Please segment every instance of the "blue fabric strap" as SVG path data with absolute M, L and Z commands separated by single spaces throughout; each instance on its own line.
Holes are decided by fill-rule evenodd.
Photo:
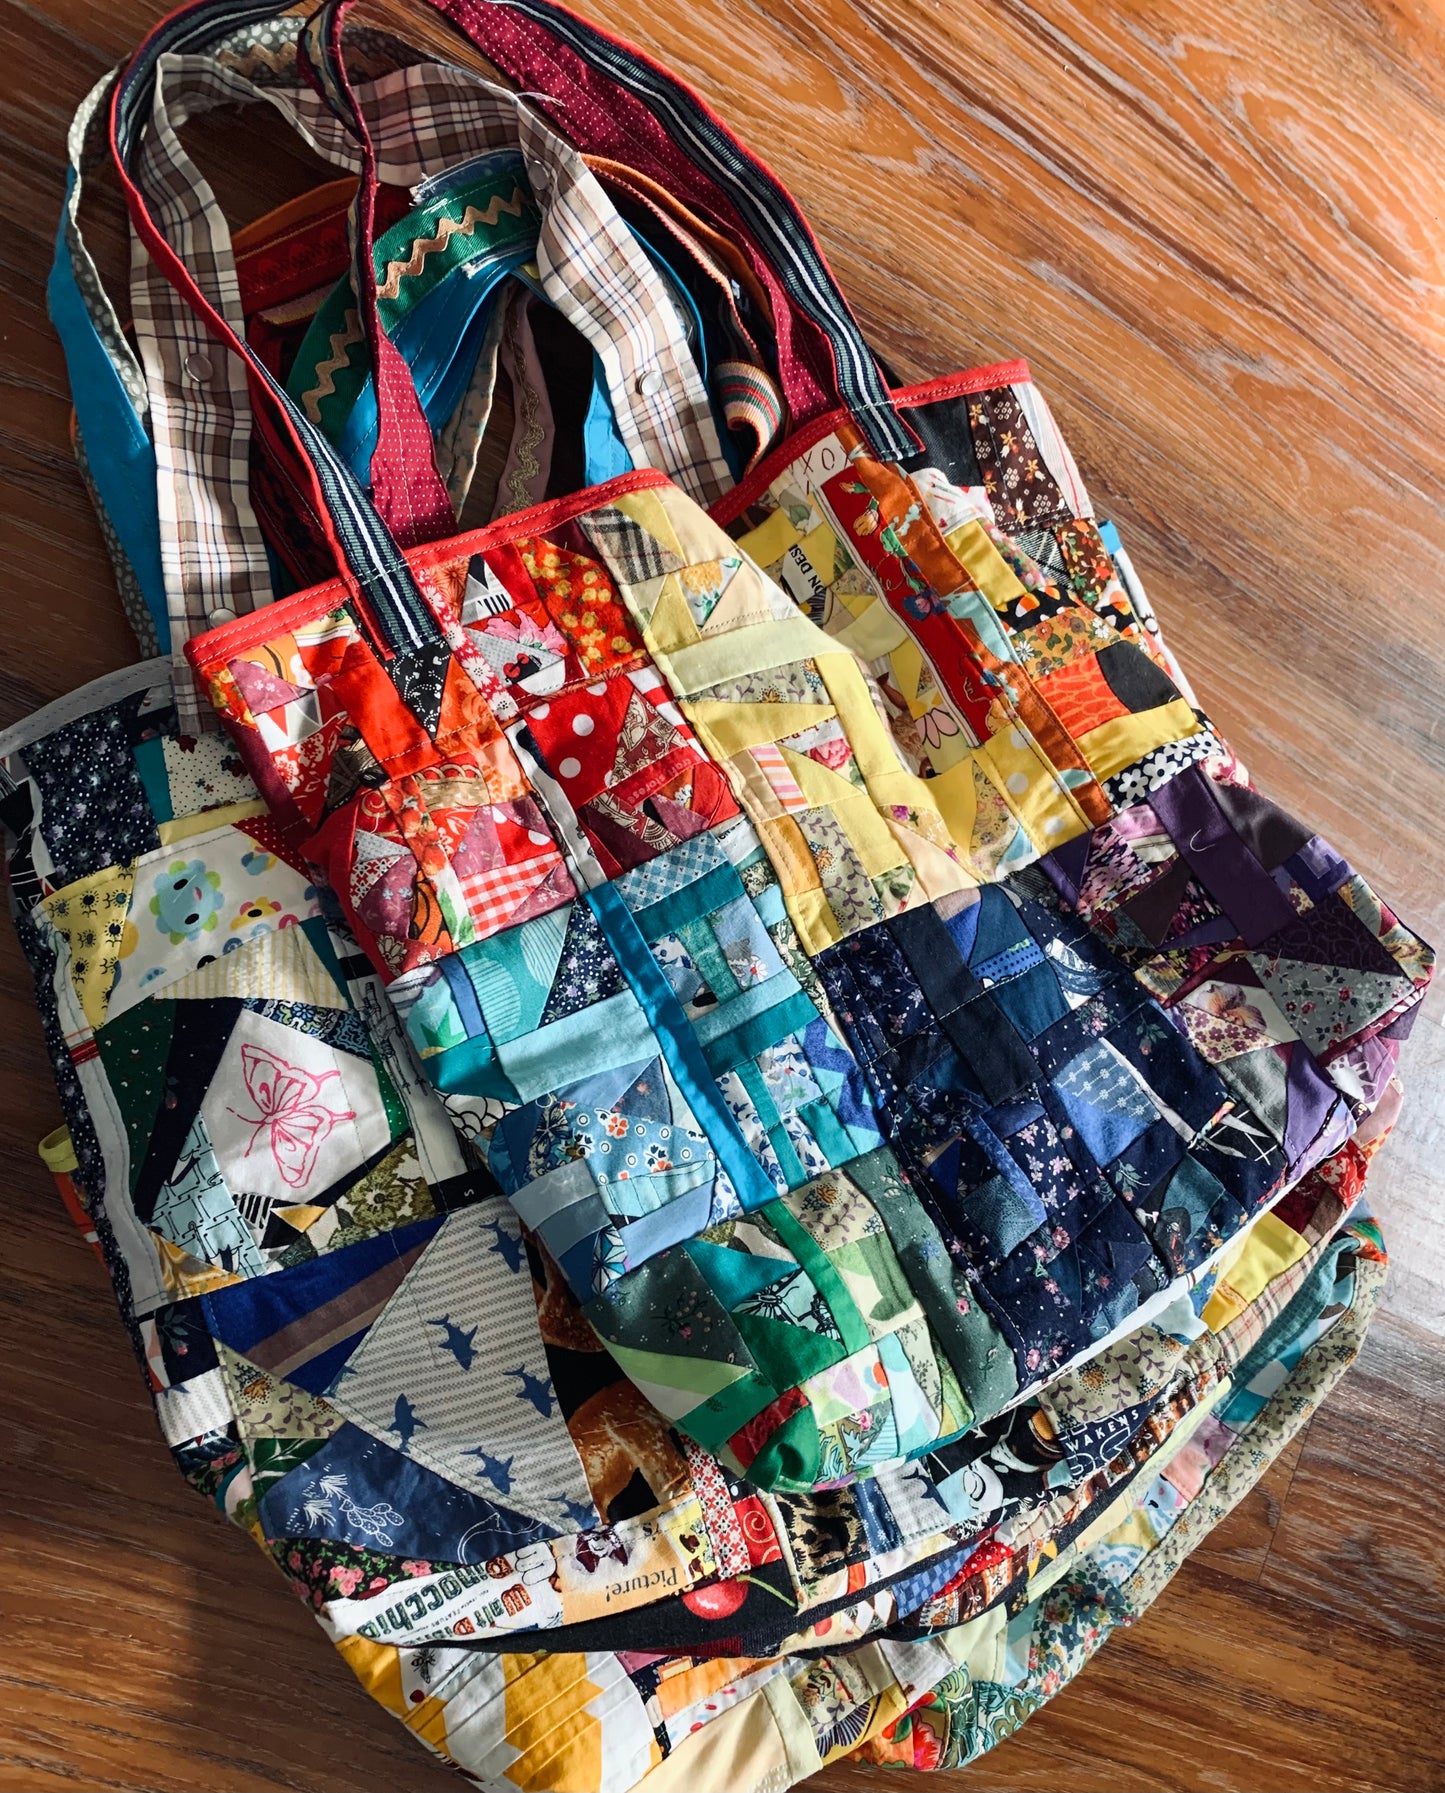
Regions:
M 67 191 L 47 288 L 49 314 L 64 350 L 79 432 L 99 499 L 134 573 L 154 627 L 159 652 L 170 651 L 170 629 L 161 559 L 156 462 L 152 442 L 99 336 L 76 281 L 65 228 L 78 177 L 74 167 L 67 169 Z

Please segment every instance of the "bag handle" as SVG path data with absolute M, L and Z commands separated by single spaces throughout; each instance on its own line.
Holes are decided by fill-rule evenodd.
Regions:
M 521 136 L 524 156 L 558 170 L 554 200 L 544 211 L 544 281 L 550 298 L 592 342 L 603 361 L 616 415 L 635 464 L 660 466 L 703 503 L 713 502 L 733 485 L 705 388 L 658 273 L 577 153 L 535 112 L 518 106 L 510 92 L 445 64 L 423 64 L 505 107 L 511 142 Z M 135 143 L 120 145 L 136 172 L 147 168 L 152 136 L 167 114 L 163 90 L 166 66 L 202 60 L 197 45 L 247 36 L 234 28 L 234 9 L 211 5 L 185 38 L 166 33 L 165 42 L 187 44 L 190 50 L 141 52 L 125 79 L 127 112 L 140 132 L 140 93 L 151 88 L 157 119 Z M 383 440 L 381 461 L 371 463 L 385 519 L 405 546 L 420 534 L 445 536 L 456 527 L 449 511 L 419 526 L 409 519 L 403 502 L 387 504 L 388 490 L 406 500 L 406 476 L 419 461 L 430 471 L 431 448 L 429 432 L 424 461 Z M 355 167 L 363 158 L 357 139 L 337 113 L 350 111 L 333 85 L 314 100 L 348 147 L 347 164 Z M 152 170 L 145 190 L 164 198 L 190 166 L 174 144 L 163 168 Z M 177 281 L 169 258 L 157 257 L 157 287 L 181 294 L 187 316 L 204 311 L 195 304 L 194 281 Z M 274 443 L 276 428 L 262 396 L 256 427 Z M 163 213 L 172 242 L 190 254 L 168 207 Z M 374 257 L 366 281 L 357 282 L 365 293 L 375 288 Z M 397 384 L 402 402 L 411 401 L 410 387 Z M 257 96 L 281 101 L 269 85 Z M 283 444 L 276 450 L 283 463 L 291 457 Z M 225 309 L 223 298 L 211 292 L 216 309 Z M 231 314 L 232 333 L 239 334 L 239 320 Z
M 144 121 L 144 101 L 160 55 L 200 46 L 222 31 L 269 19 L 282 9 L 274 0 L 192 0 L 153 30 L 116 86 L 111 108 L 112 150 L 137 235 L 178 290 L 186 293 L 215 337 L 245 360 L 254 393 L 276 417 L 307 470 L 333 557 L 371 613 L 379 639 L 393 651 L 404 651 L 434 637 L 435 622 L 414 583 L 394 537 L 323 436 L 295 407 L 224 318 L 194 288 L 184 264 L 154 222 L 129 168 Z M 538 31 L 550 49 L 549 26 L 605 61 L 622 82 L 670 107 L 670 114 L 710 156 L 719 173 L 733 182 L 733 195 L 792 256 L 786 281 L 806 314 L 830 316 L 844 338 L 832 351 L 841 382 L 861 391 L 846 400 L 872 446 L 891 458 L 912 453 L 916 440 L 897 418 L 885 383 L 800 216 L 771 177 L 736 144 L 696 96 L 633 52 L 558 9 L 542 6 L 538 16 L 547 20 L 526 43 L 511 43 L 519 8 L 536 8 L 540 0 L 509 0 L 505 8 L 486 0 L 428 0 L 444 14 L 514 67 L 536 52 Z M 639 98 L 627 109 L 643 130 L 653 161 L 665 143 L 667 166 L 690 167 Z M 716 184 L 693 168 L 690 181 L 699 203 L 717 211 Z M 577 79 L 590 71 L 578 56 L 572 82 L 579 106 L 600 117 L 595 98 Z M 783 221 L 775 227 L 768 208 L 781 202 Z M 546 103 L 567 112 L 566 96 Z M 564 48 L 552 52 L 560 60 L 570 53 Z M 617 92 L 603 77 L 609 98 Z
M 341 48 L 341 33 L 349 0 L 326 6 L 307 20 L 297 38 L 297 69 L 331 109 L 358 147 L 362 164 L 352 210 L 353 277 L 370 355 L 378 415 L 378 452 L 372 456 L 371 471 L 372 500 L 403 548 L 450 535 L 456 526 L 449 495 L 435 465 L 431 432 L 407 364 L 380 322 L 374 261 L 376 199 L 379 187 L 375 146 L 345 69 Z
M 270 418 L 283 452 L 294 451 L 319 501 L 316 516 L 333 565 L 341 570 L 354 594 L 363 600 L 371 632 L 383 646 L 403 653 L 438 633 L 427 607 L 415 590 L 392 531 L 377 519 L 340 455 L 330 448 L 323 433 L 296 408 L 243 340 L 237 327 L 206 299 L 151 215 L 146 197 L 118 154 L 117 168 L 138 235 L 146 243 L 166 282 L 246 366 L 261 425 Z M 141 117 L 137 81 L 128 88 L 132 119 Z M 454 532 L 455 524 L 449 505 L 445 524 L 434 533 L 444 536 Z M 215 41 L 217 9 L 212 6 L 206 35 Z M 116 119 L 120 102 L 119 91 L 111 119 L 113 139 L 120 134 Z M 233 15 L 220 26 L 223 34 L 234 34 Z M 550 135 L 550 129 L 538 121 L 538 129 Z M 153 61 L 162 67 L 160 52 Z M 642 309 L 634 302 L 633 316 Z
M 78 108 L 69 130 L 66 190 L 47 287 L 48 310 L 64 352 L 76 416 L 78 451 L 84 455 L 98 509 L 114 534 L 117 580 L 126 599 L 127 571 L 140 602 L 126 604 L 143 655 L 169 652 L 169 621 L 161 557 L 155 455 L 145 423 L 146 382 L 86 246 L 79 221 L 82 183 L 103 132 L 105 108 L 115 76 L 112 70 L 97 83 Z
M 756 271 L 774 298 L 780 381 L 795 421 L 841 407 L 853 414 L 871 449 L 883 459 L 908 458 L 921 444 L 897 414 L 885 379 L 794 200 L 764 165 L 743 148 L 697 94 L 639 51 L 545 0 L 425 0 L 521 87 L 556 127 L 589 153 L 605 154 L 671 184 L 751 250 Z M 261 0 L 192 0 L 159 25 L 138 51 L 131 70 L 167 49 L 200 48 L 221 15 L 233 27 L 280 10 Z M 128 133 L 128 96 L 122 93 L 120 117 Z
M 173 286 L 184 295 L 216 339 L 244 362 L 254 398 L 264 403 L 303 468 L 315 500 L 316 515 L 338 571 L 362 610 L 370 633 L 389 658 L 434 646 L 443 631 L 416 583 L 395 538 L 342 459 L 250 347 L 196 285 L 184 263 L 153 218 L 146 199 L 132 175 L 130 163 L 138 141 L 142 102 L 161 47 L 151 55 L 139 55 L 112 90 L 110 116 L 111 150 L 121 190 L 137 237 Z M 204 0 L 204 6 L 186 8 L 187 18 L 203 10 L 213 26 L 219 12 L 232 27 L 274 15 L 275 5 L 258 6 L 249 0 Z M 166 20 L 147 44 L 170 37 Z
M 518 137 L 544 217 L 537 255 L 546 296 L 614 366 L 612 383 L 631 399 L 626 413 L 638 464 L 656 465 L 704 503 L 715 501 L 734 484 L 703 383 L 661 278 L 574 147 L 522 104 L 514 100 Z M 342 47 L 342 28 L 355 0 L 327 0 L 298 38 L 298 61 L 332 112 L 359 147 L 364 161 L 358 215 L 369 216 L 375 204 L 376 164 L 367 120 L 349 80 Z M 383 475 L 396 486 L 406 481 L 410 446 L 395 427 L 399 408 L 385 395 L 385 383 L 411 382 L 401 353 L 388 345 L 387 368 L 373 361 L 379 437 L 370 467 L 379 501 Z M 357 230 L 352 283 L 372 342 L 387 339 L 379 308 L 375 257 Z M 557 274 L 563 267 L 580 275 L 577 292 Z
M 742 146 L 700 96 L 634 47 L 541 0 L 426 0 L 479 50 L 511 76 L 559 129 L 589 153 L 607 154 L 692 196 L 753 247 L 765 270 L 779 279 L 790 304 L 773 307 L 783 389 L 797 423 L 840 406 L 848 410 L 878 458 L 900 461 L 916 453 L 922 443 L 899 416 L 883 374 L 797 205 L 769 169 Z M 349 92 L 340 47 L 341 20 L 356 0 L 329 0 L 307 29 L 323 19 L 328 80 L 336 89 L 338 116 Z M 814 326 L 830 364 L 822 381 L 814 377 L 793 337 L 794 308 Z
M 558 128 L 585 142 L 589 152 L 606 155 L 655 177 L 713 211 L 724 225 L 754 241 L 800 315 L 814 326 L 832 366 L 808 391 L 805 370 L 795 363 L 787 310 L 776 318 L 780 375 L 796 423 L 841 406 L 851 413 L 872 452 L 881 460 L 902 461 L 919 451 L 922 442 L 897 413 L 890 387 L 799 208 L 777 177 L 735 137 L 699 94 L 646 54 L 550 0 L 427 0 L 536 101 Z

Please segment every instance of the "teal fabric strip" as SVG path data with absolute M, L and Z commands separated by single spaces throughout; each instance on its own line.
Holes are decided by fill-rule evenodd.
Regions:
M 731 865 L 725 864 L 714 868 L 696 879 L 638 911 L 638 928 L 647 941 L 655 940 L 667 933 L 675 932 L 685 923 L 718 908 L 746 893 Z
M 599 355 L 593 351 L 593 388 L 583 426 L 584 480 L 587 485 L 598 485 L 633 469 L 633 462 L 619 431 L 610 398 L 604 365 Z
M 768 1129 L 768 1135 L 784 1179 L 790 1190 L 801 1187 L 812 1179 L 799 1157 L 781 1120 Z
M 80 293 L 65 234 L 66 212 L 63 208 L 47 290 L 49 313 L 63 348 L 80 433 L 97 493 L 135 575 L 153 624 L 159 654 L 170 652 L 170 624 L 161 558 L 155 453 L 150 437 L 104 347 Z M 67 170 L 66 206 L 79 178 L 75 167 Z
M 776 1191 L 750 1151 L 712 1076 L 680 1003 L 650 950 L 635 919 L 615 887 L 606 883 L 587 892 L 586 897 L 635 997 L 648 1019 L 674 1077 L 730 1179 L 743 1208 L 750 1211 L 776 1199 Z
M 171 821 L 174 816 L 164 752 L 164 744 L 160 736 L 153 736 L 138 743 L 133 750 L 133 758 L 147 798 L 157 823 Z
M 495 1048 L 489 1036 L 481 1035 L 427 1057 L 422 1062 L 426 1076 L 435 1088 L 446 1093 L 491 1097 L 508 1102 L 517 1102 L 523 1099 L 498 1063 Z
M 725 956 L 718 944 L 707 916 L 699 916 L 675 929 L 675 936 L 681 940 L 699 974 L 718 1003 L 724 1004 L 740 992 L 740 987 Z
M 762 1013 L 745 1019 L 725 1036 L 711 1042 L 705 1050 L 708 1064 L 715 1075 L 753 1059 L 791 1034 L 800 1033 L 817 1017 L 817 1012 L 810 1000 L 799 990 L 784 1001 L 771 1007 Z
M 733 996 L 725 997 L 715 990 L 720 999 L 716 1006 L 707 1009 L 698 1015 L 694 1023 L 695 1030 L 705 1049 L 713 1043 L 733 1033 L 744 1024 L 766 1015 L 788 1003 L 799 994 L 799 984 L 790 972 L 781 970 L 763 982 L 755 984 Z
M 780 1123 L 781 1116 L 764 1081 L 760 1072 L 755 1064 L 745 1063 L 736 1073 L 765 1130 L 769 1132 Z
M 735 1071 L 767 1134 L 778 1161 L 780 1172 L 788 1189 L 798 1188 L 809 1180 L 809 1176 L 785 1129 L 780 1112 L 757 1065 L 750 1060 L 744 1060 Z
M 798 1109 L 798 1117 L 812 1134 L 831 1165 L 836 1167 L 845 1164 L 858 1155 L 859 1148 L 854 1144 L 825 1099 L 817 1099 Z

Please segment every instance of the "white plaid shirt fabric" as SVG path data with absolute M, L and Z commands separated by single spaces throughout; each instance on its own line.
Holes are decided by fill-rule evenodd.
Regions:
M 520 147 L 543 215 L 537 260 L 544 292 L 592 344 L 602 361 L 620 433 L 635 463 L 662 468 L 703 505 L 732 486 L 706 392 L 666 289 L 581 156 L 513 94 L 447 64 L 416 63 L 359 85 L 356 91 L 374 138 L 380 180 L 409 186 L 489 149 Z M 241 363 L 222 349 L 139 248 L 133 270 L 133 305 L 157 451 L 163 558 L 175 654 L 190 635 L 269 601 L 271 590 L 262 537 L 247 496 L 251 401 Z M 160 59 L 153 110 L 135 172 L 160 227 L 209 300 L 239 334 L 244 326 L 228 228 L 208 186 L 178 140 L 179 125 L 215 107 L 267 101 L 284 114 L 322 158 L 345 170 L 360 167 L 356 145 L 318 96 L 300 84 L 294 62 L 269 45 L 210 56 L 170 55 Z M 186 677 L 187 724 L 203 723 Z
M 161 547 L 181 724 L 189 733 L 212 726 L 180 651 L 187 638 L 271 601 L 273 594 L 263 535 L 248 496 L 251 410 L 244 365 L 215 341 L 203 322 L 180 300 L 139 239 L 132 239 L 132 290 L 134 330 L 149 389 L 151 431 L 156 454 Z M 215 86 L 196 79 L 180 58 L 163 57 L 149 132 L 144 140 L 136 175 L 159 227 L 190 269 L 203 295 L 239 332 L 245 331 L 240 292 L 225 221 L 210 188 L 182 150 L 177 132 L 193 116 L 223 101 L 229 76 L 215 65 Z

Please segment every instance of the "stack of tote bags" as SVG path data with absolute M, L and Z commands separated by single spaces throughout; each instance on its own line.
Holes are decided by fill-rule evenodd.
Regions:
M 1297 1430 L 1355 1354 L 1385 1273 L 1364 1179 L 1400 1104 L 1394 1069 L 1433 957 L 1331 846 L 1259 793 L 1195 700 L 1022 361 L 897 388 L 870 352 L 792 200 L 695 95 L 637 52 L 545 0 L 435 0 L 456 31 L 454 62 L 346 18 L 346 0 L 304 17 L 252 0 L 195 0 L 165 21 L 81 106 L 49 298 L 72 372 L 78 451 L 144 656 L 0 737 L 10 888 L 67 1120 L 44 1148 L 73 1213 L 98 1244 L 180 1471 L 273 1558 L 371 1694 L 478 1785 L 527 1793 L 782 1788 L 843 1757 L 923 1769 L 959 1766 L 1006 1737 L 1147 1603 Z M 232 234 L 193 154 L 215 109 L 282 121 L 328 170 L 324 182 Z M 84 245 L 81 180 L 120 183 L 134 230 L 130 294 L 108 297 Z

